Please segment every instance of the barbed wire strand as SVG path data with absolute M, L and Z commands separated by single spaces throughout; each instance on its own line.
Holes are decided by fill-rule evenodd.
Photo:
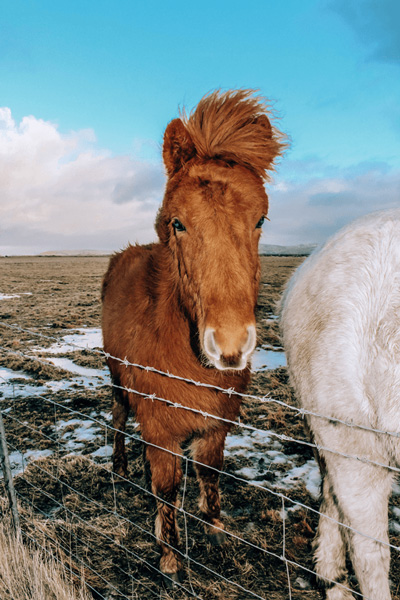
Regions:
M 92 529 L 97 533 L 109 541 L 127 552 L 136 558 L 140 558 L 133 552 L 132 552 L 127 548 L 97 528 L 92 525 L 77 514 L 72 511 L 62 503 L 58 501 L 53 497 L 42 489 L 36 486 L 24 477 L 24 481 L 31 487 L 49 499 L 74 517 L 81 521 L 86 526 Z M 138 584 L 144 587 L 154 595 L 158 596 L 159 595 L 146 584 L 138 579 L 118 565 L 116 565 L 118 570 L 132 579 Z M 44 516 L 48 518 L 48 514 L 20 492 L 16 494 L 26 503 Z M 91 546 L 89 542 L 83 540 L 73 531 L 72 534 L 83 546 L 88 548 L 94 552 L 98 551 Z M 68 533 L 72 532 L 59 523 L 60 528 Z
M 349 530 L 362 536 L 387 546 L 397 551 L 400 551 L 400 547 L 396 546 L 363 533 L 346 524 L 335 519 L 299 501 L 297 501 L 285 495 L 270 488 L 252 481 L 247 480 L 232 473 L 227 472 L 205 464 L 188 457 L 185 458 L 189 461 L 214 471 L 221 475 L 229 477 L 239 482 L 267 492 L 274 496 L 287 501 L 304 509 L 312 512 L 317 515 L 321 516 Z M 83 417 L 115 432 L 119 431 L 110 425 L 90 416 L 60 404 L 53 400 L 37 394 L 36 396 L 69 412 Z M 182 459 L 182 455 L 171 450 L 144 440 L 139 436 L 135 434 L 130 434 L 125 432 L 126 437 L 133 439 L 141 443 L 164 451 Z M 113 475 L 146 493 L 174 508 L 176 506 L 155 495 L 150 491 L 114 472 Z M 205 524 L 209 524 L 195 515 L 189 515 Z M 3 415 L 7 418 L 9 413 Z M 378 463 L 378 466 L 385 466 Z M 296 442 L 294 438 L 290 440 Z M 252 543 L 244 540 L 248 544 Z M 342 456 L 342 453 L 337 453 Z M 235 535 L 230 533 L 228 535 Z M 264 430 L 258 430 L 265 432 Z
M 149 535 L 158 541 L 157 536 L 151 532 L 143 528 L 126 517 L 118 513 L 115 513 L 102 504 L 84 494 L 63 481 L 61 481 L 50 472 L 37 464 L 37 460 L 31 463 L 31 465 L 57 481 L 70 490 L 74 492 L 89 502 L 101 508 L 106 512 L 120 518 L 140 530 L 140 531 Z M 189 560 L 204 569 L 219 577 L 228 583 L 242 589 L 257 598 L 265 599 L 251 591 L 244 588 L 237 583 L 212 570 L 208 567 L 200 563 L 191 557 L 186 555 L 182 552 L 163 540 L 163 543 L 182 556 L 182 558 L 189 558 Z M 257 546 L 229 532 L 225 532 L 240 541 L 242 541 L 256 549 L 260 550 L 265 553 L 275 558 L 281 559 L 282 557 Z M 185 511 L 190 516 L 208 525 L 208 523 L 194 515 Z M 165 574 L 153 567 L 152 567 L 164 576 Z M 180 584 L 180 588 L 182 586 L 187 593 L 189 591 Z M 161 498 L 154 496 L 161 501 L 165 501 Z M 146 564 L 150 565 L 146 560 Z
M 206 419 L 210 418 L 254 432 L 265 434 L 265 433 L 282 441 L 297 443 L 315 449 L 320 453 L 322 451 L 337 455 L 343 458 L 355 460 L 365 464 L 369 464 L 380 467 L 399 474 L 400 468 L 375 461 L 363 456 L 352 455 L 311 442 L 282 434 L 279 434 L 270 430 L 263 430 L 240 421 L 235 421 L 209 413 L 200 409 L 196 409 L 192 407 L 188 407 L 179 403 L 151 394 L 141 392 L 133 388 L 129 388 L 110 383 L 110 386 L 121 390 L 147 398 L 152 401 L 156 400 L 165 403 L 173 408 L 186 410 L 202 416 Z M 6 349 L 0 346 L 0 349 L 4 349 L 11 353 L 22 354 L 12 350 Z M 375 430 L 368 430 L 377 433 L 388 433 L 381 431 Z M 35 361 L 36 359 L 27 355 L 22 355 Z M 50 365 L 56 368 L 58 368 L 54 365 Z M 395 434 L 397 438 L 399 434 Z M 231 392 L 232 394 L 237 392 Z
M 61 484 L 85 499 L 87 501 L 101 508 L 106 512 L 120 518 L 141 531 L 152 537 L 157 541 L 160 541 L 155 534 L 143 528 L 126 517 L 118 513 L 115 513 L 102 504 L 82 493 L 65 482 L 61 481 Z M 226 582 L 245 591 L 253 596 L 262 600 L 267 600 L 252 591 L 245 588 L 239 584 L 227 578 L 208 567 L 197 561 L 192 557 L 188 555 L 187 558 L 196 565 L 210 572 Z M 59 480 L 50 472 L 36 464 L 38 462 L 32 462 L 31 465 L 37 468 L 54 479 Z M 164 540 L 161 542 L 182 556 L 182 558 L 186 558 L 184 553 Z M 280 556 L 251 544 L 254 548 L 258 549 L 275 558 L 281 559 Z M 149 566 L 160 573 L 163 577 L 165 574 L 160 571 L 143 559 L 142 560 Z M 250 543 L 235 535 L 228 532 L 233 537 L 250 545 Z M 187 592 L 191 592 L 181 584 L 177 584 Z M 196 518 L 196 516 L 186 512 L 186 514 Z M 206 523 L 206 522 L 198 518 L 196 519 Z
M 147 394 L 140 394 L 142 395 L 150 398 L 153 400 L 155 399 L 163 401 L 170 403 L 176 408 L 183 408 L 191 410 L 194 410 L 189 407 L 184 407 L 184 406 L 162 398 L 158 398 L 154 396 L 150 396 Z M 371 462 L 376 465 L 385 468 L 387 468 L 399 471 L 398 469 L 393 469 L 393 467 L 389 467 L 388 465 L 383 465 L 379 463 L 374 462 L 364 458 L 365 457 L 359 458 L 361 457 L 354 457 L 347 455 L 343 455 L 347 458 L 356 458 L 360 460 L 364 459 L 363 462 Z M 54 367 L 54 365 L 52 365 L 47 361 L 41 361 L 35 357 L 34 357 L 27 355 L 23 355 L 24 357 L 29 359 L 32 360 L 39 360 L 39 362 L 43 362 L 43 363 Z M 282 438 L 286 441 L 293 441 L 301 443 L 305 441 L 302 440 L 297 440 L 293 438 L 287 437 L 289 436 L 285 436 Z M 141 365 L 137 365 L 133 363 L 128 363 L 127 367 L 128 366 L 131 366 L 136 367 L 145 368 L 146 370 L 153 371 L 153 368 L 143 367 Z M 137 393 L 141 393 L 136 390 L 132 390 L 128 388 L 122 388 L 122 386 L 117 386 L 115 387 L 120 387 L 131 393 Z M 366 429 L 368 429 L 376 433 L 385 433 L 390 435 L 391 433 L 391 432 L 380 431 L 378 430 L 373 430 L 369 428 Z M 212 418 L 216 418 L 220 420 L 224 420 L 224 419 L 206 413 L 205 418 L 209 417 Z M 224 391 L 226 393 L 237 393 L 233 390 L 223 390 L 223 388 L 220 388 L 220 391 Z M 5 351 L 14 353 L 18 354 L 22 354 L 7 348 L 3 348 Z M 260 430 L 256 428 L 252 428 L 250 427 L 253 431 L 257 431 L 259 432 L 266 433 L 266 431 L 264 430 Z M 352 423 L 348 424 L 350 423 L 343 422 L 343 424 L 348 425 L 352 427 L 358 427 Z M 329 451 L 332 451 L 329 449 L 322 448 L 319 446 L 315 445 L 315 446 L 318 450 L 321 449 Z M 332 419 L 323 415 L 314 414 L 313 416 L 321 416 L 330 420 L 332 420 Z M 102 426 L 104 426 L 106 431 L 110 426 L 107 424 L 101 423 Z M 194 383 L 196 385 L 204 385 L 194 381 L 193 380 L 189 380 L 190 383 Z M 242 424 L 238 422 L 231 422 L 232 424 L 241 426 Z M 127 362 L 125 358 L 125 360 L 117 359 L 121 362 L 125 364 Z M 292 563 L 292 561 L 288 561 L 285 559 L 286 566 L 288 567 L 288 563 Z M 210 384 L 203 384 L 207 387 L 211 387 L 215 388 L 215 386 L 211 386 Z M 261 398 L 259 397 L 255 397 L 262 401 L 265 401 L 265 397 Z M 166 373 L 160 372 L 160 374 L 171 376 L 170 374 Z M 396 433 L 392 433 L 392 434 L 399 438 L 399 434 Z M 80 347 L 80 349 L 85 350 L 91 350 L 88 348 L 84 348 Z M 389 544 L 389 546 L 398 550 L 398 548 Z M 251 397 L 250 395 L 240 394 L 246 397 Z M 177 376 L 173 376 L 174 378 L 183 379 L 185 378 L 181 378 Z M 220 472 L 229 476 L 231 475 L 231 474 Z M 385 543 L 379 540 L 374 540 L 381 543 Z M 231 580 L 227 580 L 227 581 L 236 585 L 235 583 L 230 581 Z M 300 565 L 297 565 L 298 567 L 306 569 Z M 289 498 L 290 501 L 296 503 L 294 504 L 299 504 L 290 499 Z M 263 488 L 270 492 L 269 488 Z M 285 496 L 281 495 L 283 503 L 284 502 L 283 497 Z M 304 505 L 305 508 L 309 509 L 311 508 Z M 204 568 L 204 565 L 199 564 L 199 567 L 200 566 Z M 57 341 L 60 341 L 56 339 L 58 338 L 51 338 Z M 88 417 L 88 415 L 83 415 L 81 412 L 82 416 Z M 289 405 L 288 406 L 288 407 L 293 409 L 294 408 Z M 267 433 L 269 434 L 274 433 L 269 431 Z M 246 483 L 250 483 L 251 482 L 246 482 L 246 480 L 242 480 Z M 241 540 L 246 543 L 247 543 L 246 540 Z M 289 580 L 289 588 L 290 588 L 290 578 Z M 262 551 L 264 549 L 258 548 Z M 34 334 L 36 333 L 34 332 L 30 332 Z M 46 400 L 48 400 L 43 397 L 42 398 Z M 63 406 L 62 408 L 68 408 Z M 96 419 L 93 420 L 98 422 Z M 365 427 L 362 426 L 363 430 Z M 342 455 L 344 454 L 340 453 L 338 453 Z M 340 523 L 339 523 L 341 525 L 345 525 Z M 74 346 L 74 344 L 70 345 Z M 112 357 L 110 358 L 114 358 L 116 357 Z M 158 370 L 154 371 L 158 372 Z M 203 414 L 204 417 L 204 413 L 200 413 Z M 137 439 L 135 435 L 135 439 Z M 308 444 L 306 445 L 310 445 L 312 444 Z M 191 515 L 189 516 L 193 516 L 195 515 Z M 289 589 L 289 593 L 290 593 L 290 589 Z M 250 590 L 246 590 L 244 591 L 248 591 Z M 322 515 L 325 516 L 326 518 L 326 515 Z M 311 573 L 313 573 L 312 570 Z M 28 331 L 30 330 L 25 330 Z M 42 336 L 45 337 L 47 336 Z M 75 412 L 77 411 L 72 411 Z M 299 412 L 301 411 L 296 411 Z M 195 462 L 197 461 L 192 461 Z M 258 487 L 260 486 L 255 486 Z M 182 511 L 185 512 L 187 511 Z M 189 514 L 191 513 L 186 513 Z M 284 517 L 283 520 L 284 522 Z M 360 534 L 363 535 L 365 534 Z M 365 536 L 368 537 L 370 536 Z
M 46 552 L 52 559 L 57 561 L 64 568 L 74 576 L 78 576 L 78 574 L 76 573 L 66 565 L 58 558 L 42 545 L 38 541 L 38 540 L 32 537 L 25 531 L 21 529 L 22 534 L 26 537 L 38 547 L 42 550 Z M 89 583 L 84 580 L 84 585 L 89 588 L 103 600 L 107 600 L 103 595 L 92 587 Z
M 102 509 L 106 512 L 128 523 L 137 529 L 153 538 L 157 541 L 158 539 L 153 533 L 143 528 L 139 525 L 126 517 L 116 512 L 110 510 L 104 505 L 87 496 L 72 486 L 63 481 L 52 473 L 37 464 L 37 460 L 29 464 L 49 476 L 54 480 L 58 482 L 63 486 L 80 496 L 87 501 Z M 165 576 L 169 579 L 168 575 L 163 573 L 153 565 L 138 555 L 132 553 L 134 556 L 148 567 L 162 576 Z M 166 542 L 163 542 L 172 549 L 175 550 L 183 556 L 183 553 L 176 549 L 171 545 Z M 176 584 L 186 592 L 191 593 L 181 584 Z M 8 444 L 15 449 L 16 449 L 14 445 Z M 27 481 L 25 476 L 23 481 Z M 62 506 L 66 506 L 63 503 Z
M 269 555 L 280 560 L 283 560 L 286 564 L 290 564 L 307 572 L 315 575 L 315 572 L 295 562 L 259 547 L 228 531 L 225 531 L 228 535 Z M 103 505 L 86 496 L 71 486 L 62 481 L 51 473 L 34 462 L 30 464 L 37 468 L 57 481 L 67 488 L 81 496 L 88 501 L 102 507 L 106 512 L 113 513 Z M 236 583 L 226 578 L 198 562 L 191 557 L 189 557 L 190 561 L 207 570 L 212 572 L 215 575 L 234 585 L 238 585 Z M 150 535 L 155 539 L 157 539 L 155 535 L 137 525 L 119 513 L 113 515 L 131 524 L 138 527 L 141 531 Z M 185 513 L 206 524 L 206 522 L 191 513 Z M 346 590 L 351 591 L 345 586 L 338 584 Z M 146 561 L 147 566 L 152 567 L 152 565 Z M 163 575 L 163 574 L 154 567 L 154 569 Z M 325 580 L 334 583 L 336 583 L 327 579 Z M 16 447 L 11 445 L 13 448 L 18 450 Z M 356 592 L 352 593 L 362 596 Z M 182 555 L 182 552 L 177 551 Z M 142 488 L 144 492 L 146 489 Z M 140 561 L 142 558 L 138 557 Z M 254 595 L 251 591 L 247 590 Z
M 157 540 L 155 534 L 139 526 L 126 517 L 118 513 L 114 513 L 102 504 L 88 497 L 71 486 L 60 480 L 51 473 L 34 462 L 30 464 L 37 468 L 57 481 L 86 500 L 105 510 L 107 512 L 127 522 Z M 250 546 L 255 549 L 260 551 L 272 557 L 282 561 L 287 565 L 289 564 L 316 576 L 316 573 L 306 567 L 288 559 L 284 555 L 279 555 L 254 544 L 228 531 L 224 531 L 227 535 Z M 238 584 L 207 567 L 186 554 L 186 555 L 166 542 L 162 542 L 180 554 L 183 558 L 187 558 L 192 562 L 201 567 L 211 572 L 218 577 L 233 585 L 237 586 Z M 208 523 L 195 515 L 184 511 L 188 516 L 192 517 L 208 526 Z M 364 536 L 398 550 L 395 546 L 391 545 L 361 533 Z M 325 580 L 331 583 L 335 583 L 347 591 L 352 591 L 346 586 L 333 581 L 326 578 Z M 167 502 L 150 492 L 152 496 L 158 499 L 173 507 L 175 506 Z M 322 513 L 315 512 L 325 517 L 330 518 Z M 253 595 L 254 593 L 244 588 L 243 589 Z M 358 533 L 358 531 L 348 527 L 350 529 Z M 143 491 L 146 491 L 145 488 L 139 488 Z M 286 497 L 282 496 L 283 503 Z M 364 597 L 356 592 L 352 592 L 358 595 Z M 336 520 L 330 519 L 339 524 Z M 151 567 L 150 563 L 145 564 Z M 163 574 L 154 567 L 159 573 Z
M 115 587 L 111 582 L 106 579 L 92 567 L 86 563 L 84 561 L 81 557 L 77 556 L 67 547 L 62 544 L 59 540 L 52 538 L 49 534 L 39 527 L 40 532 L 50 541 L 55 544 L 59 547 L 71 557 L 75 560 L 79 561 L 82 565 L 93 573 L 98 577 L 105 583 L 115 591 L 128 600 L 132 600 L 122 592 Z M 22 514 L 21 516 L 23 520 L 29 522 L 27 517 Z
M 119 362 L 126 366 L 130 366 L 150 372 L 156 373 L 167 377 L 185 382 L 200 387 L 210 388 L 229 395 L 236 395 L 240 397 L 256 400 L 263 402 L 273 403 L 297 413 L 300 417 L 309 416 L 323 419 L 349 427 L 364 430 L 374 433 L 387 435 L 400 438 L 400 432 L 382 430 L 368 426 L 343 420 L 333 416 L 325 415 L 311 411 L 302 407 L 298 407 L 273 398 L 269 396 L 259 396 L 251 394 L 239 392 L 231 388 L 227 389 L 213 384 L 209 384 L 176 375 L 167 371 L 163 371 L 151 366 L 147 366 L 131 362 L 124 358 L 116 357 L 100 349 L 81 346 L 73 342 L 64 342 L 65 345 L 73 347 L 83 351 L 91 352 Z M 32 330 L 22 328 L 16 325 L 5 323 L 0 320 L 0 325 L 37 336 L 42 338 L 60 343 L 60 339 L 54 336 L 48 336 Z M 46 364 L 52 364 L 47 361 L 42 361 Z M 0 346 L 0 349 L 10 350 Z M 43 352 L 46 352 L 46 348 L 43 348 Z M 32 359 L 36 358 L 32 356 L 28 357 Z

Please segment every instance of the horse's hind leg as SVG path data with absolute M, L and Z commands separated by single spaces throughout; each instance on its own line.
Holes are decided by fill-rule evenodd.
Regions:
M 127 460 L 125 448 L 125 429 L 129 411 L 129 402 L 127 394 L 123 391 L 113 386 L 113 404 L 112 408 L 113 428 L 116 430 L 114 436 L 113 461 L 113 472 L 127 479 Z M 119 381 L 113 379 L 114 385 L 119 385 Z
M 338 504 L 347 524 L 353 528 L 348 532 L 350 556 L 361 591 L 364 597 L 376 600 L 390 600 L 389 576 L 390 554 L 388 532 L 388 500 L 394 475 L 384 468 L 372 464 L 364 463 L 351 459 L 334 456 L 329 459 L 335 462 L 336 469 L 328 467 Z
M 346 554 L 345 533 L 337 522 L 341 521 L 337 504 L 333 494 L 332 493 L 328 477 L 325 473 L 322 488 L 322 501 L 320 509 L 321 514 L 318 527 L 317 536 L 314 543 L 316 548 L 315 555 L 316 571 L 320 581 L 321 585 L 325 590 L 327 600 L 354 600 L 353 595 L 344 588 L 348 586 L 346 563 Z
M 175 583 L 182 581 L 182 564 L 178 555 L 175 551 L 179 545 L 179 534 L 176 519 L 177 496 L 182 476 L 180 452 L 180 448 L 175 442 L 155 440 L 151 439 L 153 443 L 171 452 L 148 445 L 146 451 L 146 458 L 149 463 L 151 471 L 152 491 L 157 501 L 157 514 L 155 528 L 155 533 L 161 548 L 160 570 L 165 575 L 164 582 L 167 587 L 174 587 Z
M 199 507 L 207 524 L 205 530 L 211 543 L 215 545 L 223 544 L 226 540 L 226 535 L 224 531 L 224 526 L 220 518 L 220 498 L 218 486 L 219 482 L 219 472 L 223 466 L 223 456 L 224 446 L 227 430 L 221 429 L 213 430 L 202 437 L 195 440 L 192 444 L 192 450 L 200 491 Z
M 389 579 L 389 570 L 390 556 L 388 544 L 388 499 L 391 489 L 392 475 L 380 467 L 348 458 L 333 455 L 325 458 L 331 487 L 325 477 L 324 498 L 328 496 L 329 506 L 325 500 L 321 511 L 332 518 L 343 522 L 350 527 L 344 530 L 349 546 L 351 560 L 363 596 L 375 600 L 390 600 Z M 339 525 L 321 517 L 318 532 L 319 538 L 316 556 L 316 569 L 319 576 L 331 579 L 343 585 L 348 585 L 343 579 L 345 574 L 343 541 L 340 545 Z M 328 584 L 326 596 L 328 600 L 348 600 L 353 598 L 352 594 L 339 585 Z

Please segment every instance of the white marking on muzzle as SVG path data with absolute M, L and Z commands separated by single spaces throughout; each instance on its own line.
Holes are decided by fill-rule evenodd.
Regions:
M 248 335 L 246 342 L 240 350 L 241 354 L 240 358 L 240 362 L 238 366 L 227 366 L 221 362 L 221 350 L 216 342 L 214 334 L 215 330 L 213 328 L 207 327 L 204 333 L 203 348 L 207 357 L 216 368 L 220 370 L 243 370 L 247 365 L 248 361 L 256 346 L 256 330 L 255 326 L 251 325 L 247 327 Z

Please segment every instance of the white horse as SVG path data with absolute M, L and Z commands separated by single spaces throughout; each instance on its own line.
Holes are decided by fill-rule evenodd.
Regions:
M 400 441 L 396 435 L 400 433 L 400 208 L 367 215 L 339 231 L 321 249 L 310 256 L 296 272 L 286 288 L 281 305 L 281 327 L 291 381 L 300 405 L 308 411 L 328 416 L 336 421 L 307 414 L 307 421 L 316 445 L 323 447 L 319 451 L 320 466 L 323 479 L 321 513 L 315 546 L 316 573 L 325 587 L 327 600 L 349 600 L 354 597 L 346 588 L 348 584 L 345 561 L 347 548 L 363 595 L 373 600 L 390 600 L 389 579 L 390 549 L 388 545 L 388 501 L 395 471 L 378 465 L 400 466 Z M 337 419 L 360 427 L 341 424 Z

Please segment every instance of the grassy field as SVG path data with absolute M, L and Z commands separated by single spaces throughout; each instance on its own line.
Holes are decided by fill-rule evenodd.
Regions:
M 111 432 L 99 423 L 110 423 L 111 391 L 102 357 L 89 351 L 64 346 L 67 339 L 86 340 L 85 334 L 98 335 L 100 324 L 100 285 L 109 260 L 105 257 L 17 257 L 0 259 L 0 294 L 7 296 L 0 300 L 0 323 L 18 326 L 56 339 L 40 338 L 32 333 L 1 326 L 0 383 L 6 428 L 24 528 L 40 542 L 62 553 L 67 564 L 98 592 L 98 598 L 166 598 L 185 598 L 191 596 L 181 591 L 167 594 L 161 590 L 157 574 L 158 552 L 153 535 L 155 505 L 151 497 L 141 490 L 145 485 L 142 469 L 142 443 L 138 440 L 129 442 L 129 475 L 132 485 L 117 486 L 110 472 Z M 179 517 L 183 546 L 193 560 L 188 568 L 185 585 L 205 600 L 221 598 L 243 600 L 258 596 L 270 600 L 289 598 L 288 576 L 282 554 L 293 563 L 288 567 L 292 599 L 320 600 L 322 596 L 307 569 L 313 571 L 312 544 L 318 516 L 298 503 L 318 510 L 318 475 L 311 448 L 278 436 L 285 435 L 298 440 L 306 440 L 301 419 L 291 410 L 262 399 L 267 395 L 292 405 L 294 401 L 285 366 L 273 369 L 261 367 L 254 373 L 249 393 L 258 396 L 243 402 L 241 421 L 262 431 L 252 434 L 238 427 L 232 431 L 227 441 L 225 468 L 226 474 L 221 476 L 222 506 L 227 530 L 234 535 L 223 548 L 208 546 L 200 523 L 193 517 Z M 276 304 L 286 280 L 303 259 L 295 257 L 262 257 L 262 279 L 257 307 L 258 345 L 269 361 L 273 356 L 282 357 L 276 317 Z M 193 470 L 189 465 L 184 509 L 198 517 L 197 486 Z M 394 598 L 398 598 L 398 559 L 394 556 L 392 574 Z M 391 518 L 392 543 L 398 543 L 397 523 Z M 136 427 L 132 417 L 127 433 L 135 435 Z M 48 364 L 56 356 L 64 370 Z M 399 496 L 393 495 L 393 507 L 400 505 Z M 219 573 L 224 579 L 210 573 L 207 568 Z M 283 493 L 290 499 L 281 504 Z M 30 356 L 43 360 L 46 364 L 34 361 Z
M 93 597 L 87 590 L 82 579 L 71 578 L 69 573 L 60 560 L 60 556 L 55 555 L 53 548 L 50 555 L 45 547 L 38 549 L 37 544 L 33 544 L 25 537 L 24 543 L 15 536 L 6 519 L 0 525 L 0 599 L 5 600 L 89 600 Z

